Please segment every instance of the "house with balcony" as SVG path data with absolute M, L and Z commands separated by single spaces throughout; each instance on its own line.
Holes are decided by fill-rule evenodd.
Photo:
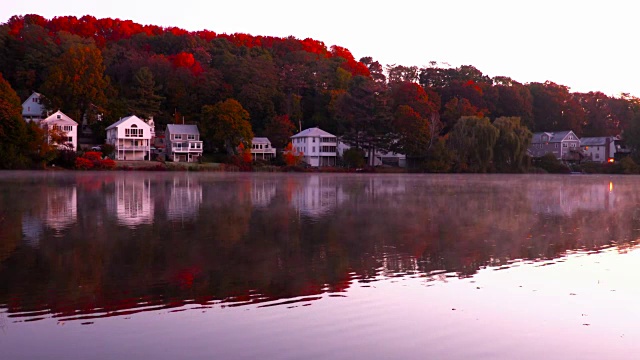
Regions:
M 45 119 L 46 110 L 42 102 L 43 98 L 42 95 L 34 91 L 26 100 L 22 105 L 22 117 L 27 123 L 32 121 L 38 123 Z
M 265 137 L 255 137 L 252 139 L 251 152 L 254 161 L 259 159 L 262 160 L 269 160 L 275 158 L 276 154 L 276 150 L 271 144 L 270 140 Z
M 60 111 L 58 111 L 43 120 L 39 120 L 39 126 L 47 132 L 48 136 L 48 142 L 53 143 L 61 149 L 65 149 L 76 150 L 78 145 L 78 123 Z M 52 132 L 57 132 L 56 136 L 57 140 L 53 140 Z
M 291 137 L 293 149 L 299 153 L 303 153 L 303 161 L 310 165 L 315 167 L 332 166 L 336 166 L 337 150 L 337 137 L 317 127 L 304 130 L 297 134 Z
M 574 132 L 570 130 L 569 131 L 551 132 L 542 132 L 534 133 L 532 139 L 531 143 L 528 149 L 529 154 L 534 158 L 539 158 L 549 153 L 554 154 L 558 160 L 569 161 L 576 161 L 581 160 L 583 156 L 580 146 L 580 140 Z
M 201 158 L 203 151 L 203 143 L 200 139 L 199 131 L 196 125 L 172 124 L 168 124 L 165 132 L 166 150 L 167 158 L 175 162 L 197 162 Z
M 144 121 L 136 116 L 132 115 L 121 119 L 108 127 L 106 128 L 107 137 L 106 142 L 114 146 L 114 160 L 150 160 L 150 145 L 151 133 L 149 125 Z

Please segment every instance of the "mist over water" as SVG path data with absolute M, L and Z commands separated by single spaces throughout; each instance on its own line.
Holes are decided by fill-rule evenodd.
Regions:
M 633 358 L 632 351 L 640 350 L 637 306 L 640 287 L 633 277 L 640 269 L 637 246 L 640 230 L 640 178 L 631 176 L 237 174 L 112 172 L 1 172 L 0 181 L 0 346 L 13 358 L 85 358 L 91 355 L 113 359 L 136 353 L 145 358 L 216 356 L 220 358 L 425 358 Z

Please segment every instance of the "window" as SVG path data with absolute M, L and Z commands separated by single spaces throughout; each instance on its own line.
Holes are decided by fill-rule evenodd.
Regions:
M 559 145 L 557 142 L 555 145 L 555 148 L 558 148 L 559 146 Z
M 57 116 L 57 119 L 61 119 L 61 115 L 59 113 Z
M 571 147 L 575 148 L 576 146 L 576 144 L 575 143 L 571 143 Z
M 596 153 L 595 156 L 596 159 L 599 159 L 599 153 Z
M 189 140 L 195 140 L 195 135 L 193 134 L 189 134 L 187 138 Z
M 566 143 L 564 143 L 562 144 L 563 148 L 564 148 L 568 147 L 568 144 Z
M 176 134 L 172 137 L 177 140 L 181 140 L 182 138 L 182 134 Z
M 312 142 L 315 143 L 316 142 L 316 138 L 312 138 Z
M 312 147 L 312 152 L 315 152 L 315 146 L 314 147 Z M 315 139 L 314 139 L 315 140 Z M 315 142 L 315 141 L 314 141 Z
M 72 131 L 72 126 L 65 126 L 64 125 L 63 130 L 69 132 L 67 131 Z

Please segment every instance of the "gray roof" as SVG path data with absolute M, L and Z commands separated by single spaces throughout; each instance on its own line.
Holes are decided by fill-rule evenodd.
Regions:
M 580 140 L 581 146 L 605 146 L 607 143 L 607 139 L 610 139 L 610 144 L 614 140 L 610 137 L 586 137 L 581 139 Z
M 541 137 L 542 139 L 542 135 L 549 135 L 549 139 L 550 138 L 548 142 L 551 143 L 561 142 L 569 133 L 573 133 L 570 129 L 569 131 L 549 132 L 540 132 L 534 133 L 532 139 L 532 143 L 540 143 L 542 142 Z M 576 138 L 577 140 L 577 135 Z
M 268 138 L 266 137 L 255 137 L 252 139 L 252 143 L 257 144 L 270 144 L 270 142 Z
M 197 125 L 172 124 L 168 124 L 167 127 L 167 131 L 168 131 L 173 134 L 199 135 L 199 131 L 198 130 Z

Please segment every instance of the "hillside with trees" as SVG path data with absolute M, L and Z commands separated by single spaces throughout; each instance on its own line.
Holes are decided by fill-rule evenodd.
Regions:
M 568 87 L 551 82 L 522 84 L 506 76 L 489 77 L 473 66 L 450 67 L 432 62 L 423 67 L 381 64 L 370 56 L 356 60 L 349 50 L 336 45 L 329 47 L 319 40 L 218 33 L 206 30 L 191 32 L 179 28 L 137 24 L 128 20 L 65 16 L 46 19 L 37 15 L 14 16 L 0 26 L 0 134 L 2 150 L 0 168 L 26 167 L 29 162 L 42 163 L 52 157 L 40 150 L 38 130 L 16 122 L 16 99 L 24 100 L 34 91 L 44 94 L 48 108 L 62 111 L 77 121 L 86 117 L 98 139 L 108 125 L 127 115 L 152 116 L 161 128 L 170 123 L 199 124 L 208 152 L 234 152 L 239 142 L 250 134 L 273 137 L 274 144 L 282 148 L 297 129 L 318 126 L 364 152 L 389 151 L 404 153 L 414 168 L 435 172 L 520 172 L 527 168 L 526 151 L 532 132 L 572 130 L 579 136 L 602 136 L 623 134 L 628 144 L 636 149 L 640 131 L 640 99 L 626 94 L 613 98 L 600 92 L 574 93 Z

